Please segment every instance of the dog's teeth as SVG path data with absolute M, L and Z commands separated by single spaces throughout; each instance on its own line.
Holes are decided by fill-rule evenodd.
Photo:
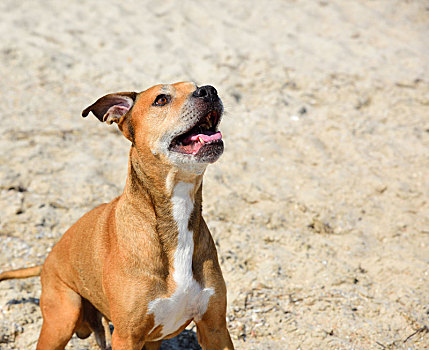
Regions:
M 204 146 L 205 142 L 202 138 L 203 137 L 199 137 L 199 142 L 203 144 Z
M 211 117 L 212 113 L 211 113 L 207 116 L 206 121 L 209 129 L 210 128 L 212 127 L 212 122 Z

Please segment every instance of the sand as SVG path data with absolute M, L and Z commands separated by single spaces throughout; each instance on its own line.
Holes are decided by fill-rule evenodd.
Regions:
M 227 110 L 221 127 L 225 142 L 225 153 L 218 162 L 207 169 L 204 191 L 204 214 L 216 242 L 228 290 L 228 317 L 230 330 L 236 349 L 429 349 L 429 3 L 413 0 L 311 1 L 138 1 L 20 1 L 4 0 L 0 2 L 0 121 L 0 271 L 42 263 L 51 248 L 69 226 L 88 210 L 119 195 L 124 187 L 129 144 L 115 128 L 98 122 L 95 118 L 80 118 L 81 110 L 104 94 L 117 91 L 141 91 L 155 84 L 189 80 L 216 86 Z M 0 349 L 34 349 L 41 326 L 39 278 L 0 283 Z M 198 349 L 193 328 L 165 344 L 162 349 Z M 74 337 L 66 349 L 96 349 L 94 339 L 80 340 Z

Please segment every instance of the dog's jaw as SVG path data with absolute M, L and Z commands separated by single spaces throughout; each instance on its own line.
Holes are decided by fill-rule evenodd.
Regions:
M 214 103 L 206 104 L 202 104 L 190 97 L 188 101 L 184 105 L 179 113 L 177 125 L 171 130 L 166 131 L 157 143 L 156 141 L 151 152 L 155 155 L 159 153 L 164 155 L 171 164 L 187 172 L 190 172 L 198 175 L 203 173 L 208 164 L 213 163 L 219 159 L 223 152 L 224 147 L 221 133 L 218 128 L 223 112 L 223 106 L 220 98 Z

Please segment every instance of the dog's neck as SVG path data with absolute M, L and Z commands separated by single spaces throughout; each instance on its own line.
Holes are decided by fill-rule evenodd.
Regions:
M 156 230 L 162 242 L 166 244 L 170 243 L 177 244 L 177 237 L 180 230 L 188 229 L 197 235 L 201 219 L 202 185 L 202 179 L 203 175 L 196 175 L 182 172 L 176 168 L 160 167 L 156 164 L 154 159 L 150 157 L 143 159 L 135 147 L 133 146 L 130 151 L 129 165 L 127 182 L 125 187 L 124 194 L 128 202 L 137 209 L 144 207 L 148 207 L 153 208 L 154 219 L 156 220 Z

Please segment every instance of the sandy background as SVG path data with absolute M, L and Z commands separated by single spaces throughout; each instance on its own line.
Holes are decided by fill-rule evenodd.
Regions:
M 107 92 L 145 89 L 157 83 L 189 80 L 216 86 L 227 110 L 222 126 L 226 148 L 224 156 L 207 171 L 204 192 L 204 213 L 218 246 L 229 295 L 228 315 L 230 331 L 237 349 L 429 349 L 429 3 L 423 0 L 347 1 L 164 1 L 0 1 L 0 271 L 40 263 L 65 230 L 86 211 L 117 196 L 124 186 L 129 145 L 113 126 L 104 125 L 93 118 L 81 119 L 80 111 Z M 35 278 L 21 281 L 7 281 L 0 284 L 0 349 L 34 349 L 42 322 L 39 308 L 40 282 Z M 163 345 L 163 349 L 197 349 L 192 329 Z M 94 341 L 73 339 L 67 349 L 93 349 Z

